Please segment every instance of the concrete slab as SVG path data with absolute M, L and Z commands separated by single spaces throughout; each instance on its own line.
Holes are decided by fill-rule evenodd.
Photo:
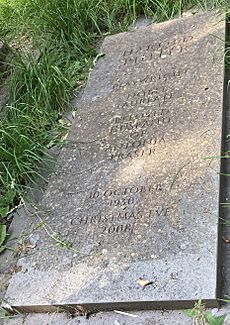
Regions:
M 105 313 L 102 312 L 91 316 L 87 319 L 81 316 L 77 316 L 73 318 L 65 314 L 38 314 L 28 315 L 24 317 L 17 317 L 6 322 L 7 325 L 48 325 L 77 325 L 75 324 L 84 325 L 147 325 L 192 325 L 192 320 L 188 317 L 181 311 L 168 311 L 166 312 L 156 311 L 154 312 L 134 312 L 130 315 L 122 315 L 115 312 L 111 312 Z
M 135 32 L 119 34 L 106 39 L 101 50 L 105 55 L 97 64 L 91 76 L 91 80 L 79 106 L 79 110 L 68 140 L 59 157 L 57 171 L 50 177 L 48 188 L 38 209 L 28 216 L 38 240 L 35 248 L 18 261 L 18 267 L 10 282 L 5 299 L 16 309 L 22 311 L 53 311 L 58 305 L 67 310 L 95 311 L 120 309 L 179 308 L 192 307 L 195 300 L 202 298 L 209 305 L 216 305 L 217 271 L 219 173 L 219 158 L 205 159 L 219 156 L 221 145 L 221 123 L 224 41 L 224 23 L 215 15 L 208 13 L 180 19 L 144 28 Z
M 59 325 L 131 325 L 135 324 L 136 325 L 190 325 L 194 324 L 194 320 L 185 315 L 184 311 L 158 311 L 132 312 L 131 314 L 127 313 L 122 315 L 116 312 L 101 312 L 95 315 L 91 315 L 87 320 L 84 316 L 79 316 L 71 317 L 70 315 L 62 313 L 62 314 L 55 313 L 51 314 L 33 314 L 21 316 L 17 316 L 16 318 L 6 321 L 5 324 L 10 325 Z M 230 318 L 229 309 L 230 308 L 226 307 L 218 311 L 215 307 L 215 309 L 209 310 L 214 316 L 226 315 L 226 317 L 223 325 L 230 325 Z

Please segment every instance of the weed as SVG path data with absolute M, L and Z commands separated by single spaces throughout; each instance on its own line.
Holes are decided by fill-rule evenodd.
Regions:
M 205 308 L 205 303 L 204 305 L 200 299 L 197 303 L 196 301 L 194 308 L 189 310 L 184 311 L 186 315 L 192 318 L 193 318 L 194 322 L 195 325 L 221 325 L 223 324 L 226 317 L 226 315 L 216 316 L 212 315 L 212 313 Z
M 14 319 L 18 317 L 22 316 L 22 314 L 15 310 L 5 301 L 1 300 L 0 303 L 0 321 L 3 320 L 7 320 Z
M 4 244 L 6 239 L 7 234 L 6 225 L 2 224 L 0 224 L 0 254 L 5 248 Z

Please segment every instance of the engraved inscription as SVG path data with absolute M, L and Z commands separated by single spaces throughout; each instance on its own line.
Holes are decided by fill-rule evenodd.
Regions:
M 113 83 L 113 90 L 118 90 L 137 85 L 143 85 L 150 84 L 154 82 L 162 81 L 166 82 L 170 80 L 175 80 L 176 77 L 180 77 L 188 73 L 188 69 L 185 68 L 183 69 L 174 68 L 173 70 L 169 72 L 165 72 L 161 71 L 161 68 L 159 68 L 158 72 L 155 73 L 150 75 L 148 74 L 145 76 L 141 78 L 136 79 L 136 80 L 132 78 L 121 79 L 123 80 L 118 79 L 114 85 Z
M 101 233 L 104 234 L 116 234 L 125 233 L 130 232 L 128 233 L 133 233 L 134 228 L 135 224 L 135 223 L 131 224 L 127 224 L 123 225 L 124 224 L 117 225 L 113 225 L 103 226 L 101 229 Z
M 145 111 L 140 113 L 124 115 L 122 116 L 116 116 L 114 119 L 114 124 L 118 124 L 121 125 L 122 123 L 126 123 L 126 124 L 141 120 L 147 120 L 152 119 L 156 117 L 166 116 L 169 115 L 169 109 L 160 109 L 162 110 Z
M 132 158 L 136 157 L 149 156 L 155 154 L 156 150 L 156 146 L 160 145 L 165 144 L 165 141 L 164 136 L 160 137 L 161 138 L 154 137 L 147 139 L 138 139 L 128 142 L 121 142 L 117 144 L 113 144 L 113 145 L 108 144 L 106 149 L 105 147 L 105 149 L 108 155 L 110 160 L 117 159 L 121 159 Z
M 104 191 L 103 190 L 99 190 L 91 191 L 89 194 L 89 199 L 105 198 L 110 199 L 119 196 L 132 195 L 139 193 L 150 193 L 161 192 L 163 188 L 163 186 L 160 182 L 156 184 L 145 185 L 137 186 L 127 187 L 115 189 L 108 189 Z
M 138 225 L 147 224 L 159 217 L 167 217 L 172 207 L 157 206 L 147 210 L 135 208 L 137 201 L 138 195 L 149 195 L 147 194 L 162 192 L 163 188 L 162 183 L 156 183 L 158 184 L 141 185 L 117 188 L 111 188 L 104 190 L 97 189 L 89 192 L 88 199 L 96 201 L 105 199 L 108 202 L 107 207 L 111 207 L 106 214 L 105 212 L 105 208 L 96 215 L 81 216 L 78 221 L 75 219 L 74 223 L 77 222 L 80 226 L 88 228 L 89 227 L 100 227 L 100 233 L 104 235 L 109 234 L 120 234 L 128 232 L 132 233 Z
M 112 212 L 106 215 L 103 214 L 103 212 L 93 216 L 84 216 L 79 219 L 79 225 L 85 227 L 91 226 L 100 227 L 101 231 L 100 233 L 109 234 L 117 234 L 128 231 L 131 232 L 134 230 L 134 226 L 139 227 L 137 226 L 143 224 L 147 225 L 153 221 L 157 218 L 162 217 L 168 217 L 171 209 L 171 207 L 166 207 L 158 206 L 154 208 L 147 211 L 138 211 L 134 210 L 130 211 L 124 211 L 124 210 L 116 212 Z
M 121 108 L 122 109 L 131 107 L 136 106 L 143 106 L 154 103 L 155 105 L 158 104 L 158 106 L 162 106 L 161 105 L 166 103 L 169 99 L 171 99 L 173 96 L 172 92 L 164 88 L 162 88 L 159 93 L 159 89 L 155 88 L 152 88 L 147 91 L 141 90 L 137 92 L 133 92 L 132 94 L 127 94 L 126 100 L 122 103 L 117 105 L 116 107 L 117 109 Z
M 115 223 L 123 222 L 127 221 L 132 222 L 139 220 L 144 220 L 150 218 L 153 214 L 153 210 L 149 210 L 148 215 L 145 215 L 145 212 L 141 211 L 122 211 L 124 210 L 116 212 L 115 211 L 110 213 L 107 215 L 103 215 L 103 213 L 97 214 L 99 215 L 82 217 L 79 220 L 79 224 L 82 225 L 97 225 L 107 223 Z M 163 209 L 159 207 L 155 210 L 157 214 L 161 213 L 161 209 Z
M 126 131 L 134 131 L 134 132 L 150 127 L 158 125 L 162 125 L 170 123 L 171 119 L 170 118 L 170 113 L 169 109 L 162 109 L 158 111 L 157 110 L 146 112 L 147 111 L 137 114 L 130 114 L 126 116 L 120 117 L 115 117 L 114 119 L 114 123 L 111 124 L 110 129 L 110 133 L 114 134 L 118 134 L 123 132 Z
M 155 60 L 157 56 L 163 59 L 168 56 L 173 56 L 171 55 L 179 54 L 187 50 L 187 46 L 186 46 L 188 42 L 192 41 L 193 37 L 191 34 L 182 38 L 176 38 L 171 40 L 167 42 L 160 42 L 146 45 L 146 46 L 134 48 L 127 50 L 123 52 L 121 61 L 123 65 L 136 65 L 143 62 L 148 61 L 153 61 L 151 66 L 156 66 Z

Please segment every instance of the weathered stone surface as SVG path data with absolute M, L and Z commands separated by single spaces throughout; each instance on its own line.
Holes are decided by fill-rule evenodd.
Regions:
M 64 313 L 42 314 L 30 314 L 26 316 L 22 315 L 14 319 L 5 321 L 3 325 L 45 325 L 49 324 L 56 325 L 109 325 L 107 324 L 116 325 L 176 325 L 192 325 L 193 320 L 187 316 L 183 311 L 162 311 L 137 311 L 131 312 L 130 316 L 128 312 L 126 316 L 115 312 L 102 312 L 91 316 L 87 319 L 81 316 L 77 316 L 73 318 L 69 317 L 69 315 Z M 230 325 L 230 318 L 229 309 L 223 308 L 220 311 L 215 308 L 208 311 L 215 315 L 215 316 L 226 315 L 223 325 Z
M 191 319 L 182 312 L 184 311 L 153 311 L 138 312 L 134 311 L 131 315 L 124 315 L 113 312 L 99 313 L 91 316 L 87 319 L 81 316 L 75 317 L 71 319 L 69 316 L 63 313 L 49 314 L 30 314 L 26 316 L 19 317 L 11 320 L 7 320 L 3 325 L 46 325 L 50 324 L 55 325 L 109 325 L 107 324 L 116 325 L 170 325 L 191 325 Z
M 99 60 L 91 76 L 91 80 L 81 102 L 66 145 L 59 157 L 57 170 L 50 179 L 48 188 L 44 196 L 38 215 L 29 216 L 32 229 L 42 220 L 45 224 L 34 231 L 40 237 L 31 255 L 20 259 L 17 272 L 12 278 L 5 298 L 11 305 L 26 310 L 47 310 L 52 305 L 83 305 L 86 309 L 100 310 L 120 308 L 135 309 L 154 307 L 182 308 L 193 304 L 194 300 L 201 298 L 211 305 L 216 304 L 217 272 L 219 159 L 204 159 L 213 156 L 219 156 L 221 144 L 221 123 L 224 39 L 224 22 L 213 14 L 209 13 L 150 26 L 134 32 L 120 34 L 106 38 L 101 51 L 106 55 Z M 153 282 L 143 290 L 137 282 L 140 277 Z

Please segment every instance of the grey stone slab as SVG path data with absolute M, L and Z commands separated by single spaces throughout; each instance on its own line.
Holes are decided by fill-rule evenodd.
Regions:
M 28 216 L 35 234 L 39 234 L 39 240 L 35 248 L 18 261 L 18 272 L 12 276 L 5 298 L 9 304 L 21 311 L 49 311 L 54 306 L 61 306 L 66 309 L 98 310 L 164 308 L 181 308 L 192 306 L 195 300 L 202 298 L 209 305 L 216 305 L 217 275 L 219 159 L 204 159 L 219 156 L 221 145 L 221 124 L 224 40 L 224 21 L 214 14 L 206 13 L 150 26 L 133 32 L 119 34 L 105 39 L 102 50 L 105 55 L 98 62 L 91 76 L 89 84 L 78 106 L 79 110 L 70 132 L 68 140 L 59 157 L 57 170 L 50 178 L 48 187 L 37 213 Z M 139 278 L 150 280 L 152 284 L 143 289 L 138 283 Z

